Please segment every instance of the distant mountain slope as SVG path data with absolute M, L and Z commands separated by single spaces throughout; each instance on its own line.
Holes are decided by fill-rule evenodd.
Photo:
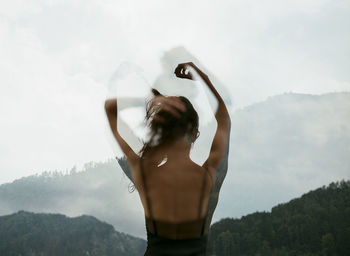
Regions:
M 310 95 L 289 93 L 272 97 L 264 101 L 234 112 L 231 117 L 232 123 L 228 174 L 223 185 L 217 210 L 214 216 L 213 221 L 229 216 L 237 217 L 256 211 L 269 210 L 275 205 L 299 196 L 305 192 L 336 180 L 350 179 L 350 93 L 334 93 L 322 95 Z M 22 210 L 37 212 L 57 212 L 72 216 L 86 214 L 94 216 L 113 225 L 117 230 L 145 238 L 145 231 L 143 211 L 137 192 L 129 194 L 128 189 L 129 180 L 124 177 L 115 159 L 104 163 L 88 163 L 83 172 L 77 172 L 73 169 L 66 175 L 58 173 L 38 175 L 19 179 L 11 183 L 0 185 L 0 215 L 8 214 Z
M 238 217 L 259 210 L 269 210 L 276 204 L 299 196 L 303 193 L 329 183 L 335 180 L 350 179 L 350 93 L 332 93 L 321 95 L 312 95 L 288 93 L 272 97 L 264 101 L 236 111 L 232 116 L 231 142 L 228 173 L 224 183 L 218 210 L 218 218 L 234 215 Z
M 87 256 L 85 255 L 96 256 L 128 256 L 143 255 L 146 247 L 146 241 L 115 231 L 112 225 L 102 222 L 91 216 L 82 216 L 74 218 L 68 218 L 63 215 L 55 214 L 36 214 L 22 211 L 15 214 L 0 217 L 0 255 L 4 256 L 15 255 L 19 255 L 32 256 L 37 255 L 64 256 Z
M 287 203 L 274 207 L 271 212 L 259 212 L 247 215 L 239 219 L 225 218 L 213 224 L 210 231 L 208 243 L 209 252 L 218 256 L 229 256 L 233 255 L 248 256 L 334 256 L 350 256 L 350 181 L 333 183 L 327 187 L 323 187 L 305 194 L 300 198 L 294 199 Z M 69 218 L 59 214 L 37 214 L 21 211 L 15 214 L 0 217 L 0 255 L 4 256 L 17 255 L 29 256 L 42 255 L 57 255 L 78 256 L 82 255 L 113 256 L 143 255 L 146 245 L 145 241 L 122 233 L 116 232 L 112 226 L 102 222 L 91 216 L 82 216 L 75 218 Z
M 9 214 L 21 210 L 34 212 L 61 213 L 70 216 L 78 216 L 84 214 L 95 216 L 99 219 L 110 223 L 119 231 L 138 236 L 142 236 L 145 231 L 143 213 L 137 193 L 129 193 L 128 188 L 129 180 L 122 177 L 122 172 L 115 159 L 102 163 L 90 163 L 85 165 L 85 171 L 77 172 L 73 168 L 70 173 L 65 175 L 59 172 L 49 173 L 46 172 L 41 175 L 36 175 L 22 178 L 10 183 L 0 185 L 0 215 Z
M 345 182 L 343 181 L 339 183 L 332 183 L 327 187 L 323 187 L 305 194 L 300 198 L 291 201 L 274 207 L 270 213 L 266 212 L 259 212 L 245 216 L 240 219 L 223 219 L 212 225 L 209 240 L 210 251 L 217 256 L 229 256 L 233 255 L 250 256 L 290 256 L 294 255 L 303 256 L 335 255 L 340 256 L 346 256 L 350 255 L 350 181 Z

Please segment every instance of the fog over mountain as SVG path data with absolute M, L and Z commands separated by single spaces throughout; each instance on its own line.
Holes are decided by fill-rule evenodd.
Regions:
M 142 236 L 144 227 L 142 216 L 142 212 L 137 193 L 128 193 L 128 181 L 123 176 L 116 160 L 112 159 L 104 163 L 90 163 L 85 165 L 85 170 L 81 172 L 76 172 L 75 168 L 65 175 L 58 172 L 50 173 L 46 172 L 38 176 L 29 176 L 0 186 L 0 214 L 9 214 L 19 210 L 23 210 L 35 212 L 60 213 L 70 216 L 77 216 L 83 214 L 92 215 L 102 220 L 112 224 L 119 231 Z
M 228 174 L 222 188 L 221 196 L 213 221 L 226 217 L 238 217 L 255 211 L 269 210 L 278 203 L 285 202 L 310 190 L 337 180 L 350 178 L 350 114 L 350 93 L 333 93 L 321 95 L 310 95 L 289 93 L 272 97 L 263 102 L 235 111 L 231 117 L 232 123 Z M 137 193 L 128 193 L 129 180 L 123 175 L 116 161 L 112 159 L 104 163 L 89 163 L 81 173 L 74 169 L 67 173 L 53 173 L 27 177 L 0 186 L 0 215 L 8 214 L 21 210 L 37 212 L 57 212 L 72 216 L 83 214 L 89 214 L 114 225 L 117 230 L 145 238 L 143 213 Z
M 234 113 L 232 117 L 231 143 L 230 147 L 229 170 L 222 191 L 220 203 L 217 210 L 219 216 L 239 216 L 258 210 L 267 210 L 274 205 L 302 195 L 302 193 L 340 179 L 350 179 L 350 93 L 333 93 L 316 96 L 311 95 L 287 93 L 282 95 L 272 97 L 263 102 L 255 104 Z

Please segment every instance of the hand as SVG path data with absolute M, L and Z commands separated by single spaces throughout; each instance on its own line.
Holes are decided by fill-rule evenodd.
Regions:
M 199 70 L 192 62 L 189 62 L 185 63 L 179 63 L 174 72 L 177 77 L 191 80 L 195 80 L 195 78 L 192 73 L 192 72 L 189 71 L 189 68 L 191 68 L 197 71 L 198 72 L 197 70 Z
M 180 99 L 180 98 L 173 96 L 168 97 L 161 95 L 157 96 L 156 96 L 152 99 L 151 104 L 149 110 L 148 116 L 153 117 L 154 120 L 158 122 L 163 122 L 165 121 L 163 117 L 158 114 L 160 111 L 164 111 L 178 118 L 181 116 L 181 113 L 186 111 L 186 108 L 184 104 Z

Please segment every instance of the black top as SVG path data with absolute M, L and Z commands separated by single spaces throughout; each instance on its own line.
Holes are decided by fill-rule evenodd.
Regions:
M 147 256 L 205 256 L 206 254 L 207 240 L 207 236 L 202 236 L 197 238 L 191 239 L 176 240 L 172 239 L 165 238 L 155 235 L 150 232 L 147 232 L 147 249 L 144 255 Z

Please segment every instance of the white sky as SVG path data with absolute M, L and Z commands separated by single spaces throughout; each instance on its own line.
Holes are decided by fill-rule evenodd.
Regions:
M 103 101 L 107 94 L 108 81 L 121 63 L 127 61 L 142 67 L 144 76 L 151 85 L 161 70 L 160 60 L 164 52 L 178 46 L 183 46 L 190 52 L 227 87 L 233 101 L 233 108 L 242 107 L 264 99 L 269 96 L 286 92 L 312 93 L 316 94 L 350 90 L 350 1 L 330 0 L 310 0 L 262 1 L 258 0 L 224 1 L 179 1 L 150 0 L 146 1 L 86 0 L 0 0 L 0 183 L 9 182 L 20 177 L 47 170 L 64 170 L 89 161 L 102 161 L 114 155 L 105 134 L 107 128 L 103 110 Z

